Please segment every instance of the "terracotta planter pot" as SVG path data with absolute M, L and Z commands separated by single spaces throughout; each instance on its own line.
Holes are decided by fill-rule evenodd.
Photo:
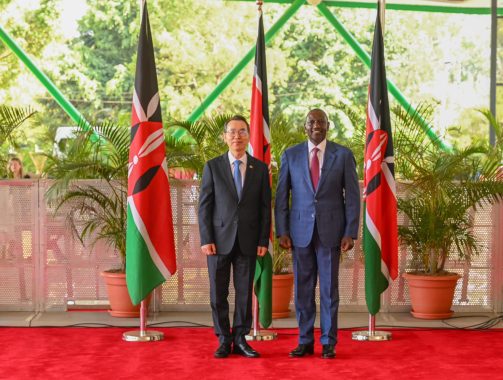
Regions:
M 110 315 L 117 317 L 140 317 L 140 304 L 136 305 L 136 306 L 132 304 L 128 291 L 126 283 L 126 277 L 125 273 L 107 272 L 105 271 L 100 274 L 105 279 L 111 310 L 109 310 Z M 146 300 L 147 308 L 150 302 L 151 295 L 149 295 Z
M 461 276 L 456 274 L 441 276 L 430 276 L 407 273 L 401 275 L 407 280 L 409 287 L 409 292 L 412 308 L 411 313 L 414 317 L 424 319 L 443 319 L 450 318 L 454 312 L 451 309 L 456 285 L 458 280 Z
M 293 274 L 282 274 L 278 275 L 273 275 L 272 286 L 272 318 L 274 319 L 285 318 L 289 317 L 290 313 L 289 305 L 292 297 L 293 285 Z

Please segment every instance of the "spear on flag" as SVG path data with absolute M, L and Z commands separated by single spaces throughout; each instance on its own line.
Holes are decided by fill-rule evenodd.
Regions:
M 176 272 L 176 260 L 170 191 L 160 104 L 153 46 L 146 1 L 143 1 L 142 18 L 139 38 L 132 111 L 131 141 L 129 154 L 127 211 L 126 256 L 126 278 L 128 290 L 133 304 L 141 303 L 140 316 L 140 331 L 125 332 L 122 339 L 130 341 L 149 341 L 163 339 L 162 333 L 154 331 L 145 331 L 146 319 L 146 298 L 153 290 Z
M 250 116 L 250 152 L 252 156 L 264 162 L 270 169 L 271 159 L 271 139 L 269 123 L 268 97 L 264 29 L 263 24 L 262 1 L 257 1 L 259 15 L 258 28 L 255 57 L 254 74 L 252 88 L 251 115 Z M 276 333 L 265 331 L 260 331 L 259 326 L 259 321 L 262 326 L 266 328 L 271 324 L 272 318 L 272 260 L 271 256 L 272 252 L 272 227 L 271 227 L 269 243 L 269 249 L 265 256 L 257 258 L 256 269 L 254 279 L 253 318 L 253 335 L 248 336 L 247 339 L 254 340 L 271 340 L 276 338 Z M 272 179 L 270 176 L 270 182 L 272 185 Z
M 384 17 L 385 6 L 384 0 L 380 0 L 377 7 L 378 11 L 374 33 L 371 62 L 371 70 L 367 108 L 366 135 L 364 162 L 364 189 L 363 193 L 364 205 L 363 246 L 365 257 L 365 290 L 367 306 L 369 311 L 369 331 L 353 333 L 353 340 L 390 340 L 391 334 L 387 332 L 375 331 L 375 315 L 379 312 L 381 295 L 389 287 L 389 278 L 396 279 L 398 272 L 398 250 L 396 189 L 394 175 L 394 157 L 385 67 L 383 38 L 381 22 Z

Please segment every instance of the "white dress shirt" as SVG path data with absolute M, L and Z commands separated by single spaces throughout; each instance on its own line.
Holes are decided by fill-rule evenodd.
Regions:
M 247 155 L 245 152 L 243 156 L 239 158 L 235 158 L 229 150 L 228 155 L 232 175 L 234 176 L 234 161 L 238 160 L 239 159 L 241 161 L 240 168 L 239 167 L 241 174 L 242 186 L 244 186 L 245 177 L 247 161 Z

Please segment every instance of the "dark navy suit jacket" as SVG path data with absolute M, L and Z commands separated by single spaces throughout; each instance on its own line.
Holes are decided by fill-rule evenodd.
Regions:
M 244 183 L 240 201 L 238 198 L 227 153 L 226 153 L 207 162 L 204 168 L 200 190 L 200 199 L 198 215 L 201 245 L 213 243 L 216 245 L 217 254 L 229 254 L 233 247 L 237 236 L 242 254 L 251 256 L 256 255 L 258 246 L 268 247 L 269 242 L 271 215 L 270 207 L 271 203 L 271 193 L 269 180 L 268 167 L 262 162 L 248 155 Z

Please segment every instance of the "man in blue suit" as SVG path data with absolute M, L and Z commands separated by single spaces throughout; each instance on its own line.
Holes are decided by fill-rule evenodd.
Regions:
M 314 353 L 314 326 L 316 314 L 315 291 L 318 274 L 320 287 L 320 314 L 322 358 L 331 359 L 336 357 L 335 346 L 337 342 L 337 318 L 339 301 L 338 278 L 340 252 L 352 249 L 358 234 L 360 207 L 360 193 L 354 156 L 348 148 L 326 140 L 326 135 L 330 125 L 326 113 L 320 109 L 313 109 L 308 113 L 305 123 L 305 131 L 308 136 L 308 141 L 289 148 L 282 154 L 275 204 L 276 233 L 280 240 L 280 246 L 288 249 L 293 247 L 293 259 L 295 283 L 295 297 L 296 315 L 299 327 L 299 336 L 298 345 L 288 356 L 299 357 Z

